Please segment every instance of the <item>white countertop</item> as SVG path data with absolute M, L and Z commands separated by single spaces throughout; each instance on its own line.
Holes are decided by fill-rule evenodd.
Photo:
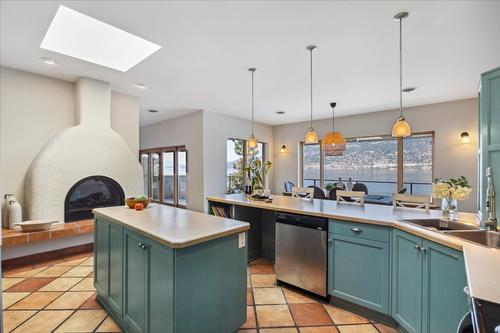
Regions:
M 330 200 L 311 200 L 278 195 L 272 195 L 273 201 L 269 203 L 252 200 L 241 194 L 232 194 L 234 195 L 212 196 L 206 199 L 210 201 L 277 211 L 324 217 L 342 220 L 389 226 L 393 227 L 464 252 L 464 256 L 468 278 L 468 284 L 471 296 L 500 304 L 500 288 L 498 284 L 500 273 L 500 250 L 492 249 L 455 237 L 439 232 L 401 221 L 402 219 L 433 218 L 440 218 L 442 215 L 440 210 L 431 210 L 427 213 L 424 209 L 406 208 L 394 208 L 390 206 L 366 204 L 362 207 L 358 204 L 348 203 L 340 203 Z M 458 213 L 459 222 L 469 223 L 478 226 L 478 221 L 476 215 L 471 213 Z
M 115 222 L 130 228 L 172 248 L 182 248 L 248 230 L 250 226 L 248 223 L 226 218 L 223 218 L 188 210 L 152 203 L 148 207 L 141 211 L 137 211 L 124 206 L 101 208 L 94 209 L 93 212 L 97 218 L 101 216 Z

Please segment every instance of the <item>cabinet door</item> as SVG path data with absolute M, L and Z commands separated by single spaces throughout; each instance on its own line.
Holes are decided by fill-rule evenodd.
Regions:
M 124 320 L 131 332 L 147 332 L 146 322 L 147 308 L 146 292 L 147 284 L 147 253 L 148 249 L 145 241 L 143 237 L 129 230 L 125 229 L 124 234 L 124 316 Z
M 107 298 L 109 294 L 109 223 L 101 219 L 95 219 L 94 246 L 94 284 L 97 292 L 100 297 Z
M 481 208 L 483 216 L 487 217 L 485 203 L 487 183 L 486 174 L 486 167 L 491 166 L 493 170 L 494 183 L 500 187 L 500 67 L 495 69 L 481 75 L 480 108 L 480 141 L 481 157 L 480 161 L 481 179 Z M 500 212 L 500 200 L 497 200 L 496 205 L 497 212 Z
M 393 272 L 392 277 L 393 281 L 392 288 L 392 316 L 406 330 L 411 333 L 421 332 L 422 304 L 422 270 L 423 252 L 418 250 L 422 245 L 422 241 L 419 237 L 394 229 L 393 232 L 393 252 L 392 256 L 393 264 Z
M 333 237 L 333 246 L 330 247 L 330 258 L 332 266 L 329 284 L 331 288 L 329 293 L 332 295 L 380 312 L 389 314 L 389 290 L 390 282 L 389 249 L 389 244 L 381 242 L 356 238 L 335 234 Z
M 148 266 L 148 310 L 149 332 L 154 333 L 173 333 L 173 317 L 174 313 L 173 306 L 174 294 L 173 296 L 174 278 L 173 270 L 174 268 L 174 259 L 173 261 L 174 251 L 170 248 L 166 247 L 153 241 L 149 240 L 148 245 L 149 261 Z
M 123 287 L 123 227 L 110 222 L 109 227 L 109 285 L 108 302 L 111 308 L 111 310 L 121 317 L 122 315 Z
M 422 332 L 431 333 L 435 332 L 450 333 L 455 332 L 461 319 L 467 311 L 467 297 L 463 290 L 467 284 L 465 268 L 462 252 L 428 241 L 424 240 L 423 245 L 424 249 L 423 268 L 423 315 L 422 319 L 423 325 Z

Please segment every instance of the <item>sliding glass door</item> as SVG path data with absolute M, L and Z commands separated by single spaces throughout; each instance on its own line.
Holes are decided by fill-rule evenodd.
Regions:
M 173 147 L 166 147 L 143 150 L 140 152 L 144 181 L 144 194 L 151 198 L 153 202 L 179 207 L 186 208 L 187 194 L 187 152 L 184 146 L 175 146 Z

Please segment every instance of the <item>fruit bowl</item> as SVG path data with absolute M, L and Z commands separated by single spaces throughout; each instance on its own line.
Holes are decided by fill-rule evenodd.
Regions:
M 142 203 L 145 209 L 151 201 L 150 199 L 146 198 L 141 198 L 137 199 L 136 197 L 130 197 L 132 198 L 127 198 L 125 199 L 125 203 L 129 208 L 134 209 L 136 203 Z

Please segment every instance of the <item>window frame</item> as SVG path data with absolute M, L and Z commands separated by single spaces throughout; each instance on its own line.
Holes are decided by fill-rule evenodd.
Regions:
M 404 158 L 403 154 L 404 148 L 404 138 L 395 138 L 397 141 L 397 177 L 396 184 L 398 190 L 404 187 Z M 432 168 L 431 166 L 432 181 L 435 177 L 435 130 L 425 131 L 412 133 L 412 136 L 430 135 L 432 138 Z M 299 141 L 300 175 L 300 182 L 301 186 L 304 186 L 304 146 L 306 145 L 304 141 Z M 320 173 L 319 186 L 324 189 L 324 156 L 322 144 L 322 140 L 319 140 L 320 150 Z M 361 138 L 380 137 L 384 138 L 393 136 L 390 134 L 383 134 L 381 135 L 372 135 L 349 137 L 345 139 L 348 141 L 354 139 Z
M 169 206 L 183 208 L 187 207 L 183 204 L 179 204 L 179 195 L 178 188 L 179 190 L 178 179 L 178 152 L 185 152 L 186 156 L 186 178 L 188 173 L 188 157 L 189 155 L 185 145 L 181 145 L 177 146 L 171 146 L 145 149 L 139 150 L 139 160 L 142 166 L 142 154 L 148 154 L 148 191 L 147 195 L 151 200 L 152 202 Z M 174 185 L 174 203 L 169 203 L 164 201 L 163 184 L 164 180 L 163 175 L 163 153 L 167 153 L 169 152 L 174 153 L 173 157 L 174 175 L 173 173 Z M 151 154 L 159 154 L 159 200 L 153 200 L 152 195 L 152 176 L 153 166 Z M 186 185 L 186 205 L 188 196 L 187 187 Z
M 234 137 L 228 137 L 226 140 L 226 148 L 227 146 L 227 141 L 231 140 L 235 140 L 242 141 L 243 143 L 243 168 L 246 168 L 248 164 L 248 150 L 249 150 L 246 139 L 242 139 Z M 258 143 L 262 144 L 262 164 L 264 164 L 267 160 L 266 149 L 267 145 L 266 142 L 264 142 L 258 141 Z M 243 171 L 243 183 L 246 184 L 248 179 L 247 178 L 247 173 Z M 227 147 L 226 149 L 226 164 L 227 162 Z M 228 177 L 227 172 L 227 165 L 226 168 L 226 178 Z M 264 179 L 264 186 L 265 188 L 266 179 Z M 228 194 L 227 188 L 226 190 L 226 194 Z

